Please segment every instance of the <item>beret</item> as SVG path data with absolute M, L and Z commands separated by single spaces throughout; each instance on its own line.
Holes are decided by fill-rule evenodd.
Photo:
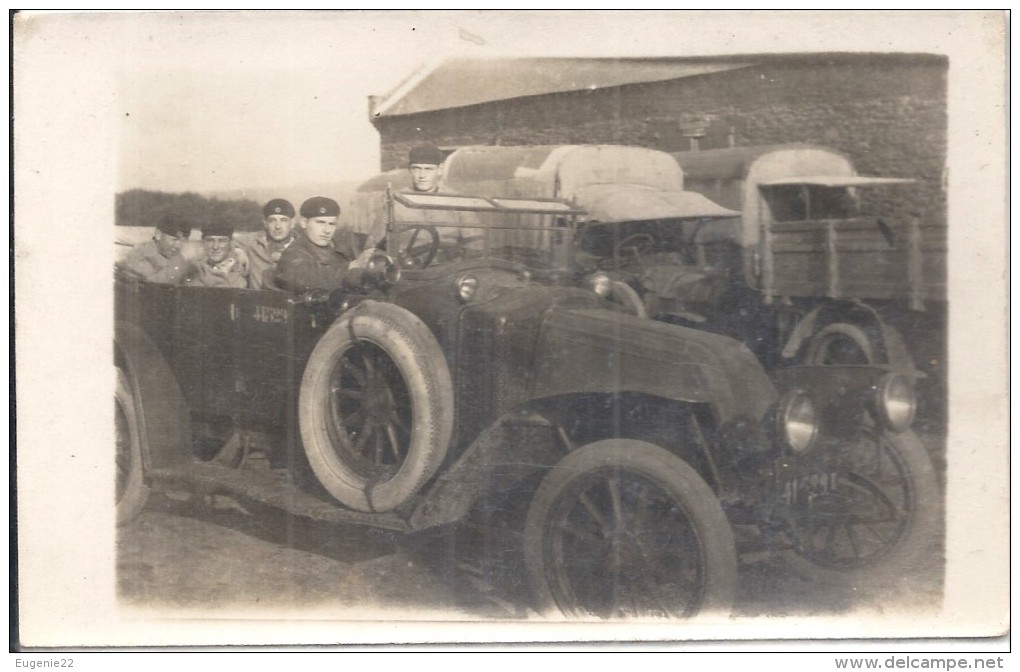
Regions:
M 444 161 L 445 157 L 443 153 L 437 146 L 430 144 L 424 144 L 412 148 L 409 153 L 409 164 L 416 164 L 439 165 Z
M 273 199 L 266 203 L 262 210 L 264 218 L 273 215 L 284 215 L 293 218 L 295 211 L 291 203 L 286 199 Z
M 224 236 L 229 237 L 233 235 L 234 231 L 233 225 L 228 222 L 210 222 L 202 225 L 201 229 L 203 237 L 208 236 Z
M 167 212 L 162 215 L 157 222 L 156 227 L 159 231 L 175 236 L 186 238 L 190 236 L 192 227 L 189 221 L 180 214 L 173 212 Z
M 336 201 L 325 197 L 317 196 L 307 200 L 301 205 L 300 212 L 301 216 L 306 218 L 315 217 L 331 217 L 340 215 L 340 208 Z

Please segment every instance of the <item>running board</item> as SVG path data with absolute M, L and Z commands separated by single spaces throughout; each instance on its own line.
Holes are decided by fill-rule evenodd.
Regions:
M 370 513 L 351 510 L 298 489 L 290 482 L 288 473 L 284 470 L 250 470 L 233 468 L 213 463 L 180 463 L 171 467 L 147 470 L 146 474 L 156 487 L 183 486 L 205 494 L 225 494 L 265 504 L 298 516 L 334 523 L 363 525 L 402 532 L 413 531 L 408 522 L 392 513 Z

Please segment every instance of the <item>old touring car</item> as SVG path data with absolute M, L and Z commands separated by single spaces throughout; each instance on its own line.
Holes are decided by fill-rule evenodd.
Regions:
M 908 378 L 872 367 L 844 367 L 819 377 L 810 367 L 773 385 L 751 353 L 734 339 L 646 319 L 605 277 L 579 278 L 570 258 L 580 212 L 559 199 L 391 194 L 388 238 L 409 231 L 414 242 L 373 260 L 369 283 L 362 292 L 292 295 L 281 291 L 162 286 L 117 279 L 115 347 L 118 442 L 117 519 L 126 523 L 141 510 L 151 489 L 185 487 L 259 501 L 301 516 L 410 533 L 459 523 L 497 495 L 528 503 L 522 522 L 523 557 L 538 611 L 575 617 L 686 616 L 730 609 L 738 567 L 733 526 L 746 527 L 754 544 L 784 554 L 798 568 L 822 577 L 850 578 L 862 572 L 900 570 L 924 551 L 934 531 L 935 484 L 930 465 L 913 443 L 897 440 L 913 415 L 912 387 Z M 484 255 L 459 260 L 435 254 L 440 240 L 434 226 L 392 217 L 397 203 L 408 213 L 432 209 L 481 213 L 489 241 Z M 546 257 L 526 259 L 491 242 L 534 216 L 545 220 Z M 828 441 L 833 428 L 865 413 L 874 420 L 853 445 Z

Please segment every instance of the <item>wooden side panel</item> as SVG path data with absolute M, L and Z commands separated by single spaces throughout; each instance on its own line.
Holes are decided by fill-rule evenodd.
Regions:
M 887 224 L 873 218 L 772 223 L 769 238 L 771 250 L 769 287 L 764 287 L 772 296 L 907 300 L 919 307 L 924 300 L 939 300 L 945 297 L 944 282 L 936 285 L 936 279 L 945 279 L 945 255 L 944 230 L 937 227 L 924 227 L 912 222 Z

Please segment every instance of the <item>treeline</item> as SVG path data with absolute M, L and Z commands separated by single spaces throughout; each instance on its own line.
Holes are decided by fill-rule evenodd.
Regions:
M 261 206 L 251 199 L 225 200 L 204 197 L 195 193 L 171 193 L 136 189 L 116 194 L 115 211 L 115 222 L 117 226 L 141 227 L 153 227 L 164 212 L 176 212 L 188 218 L 196 229 L 206 222 L 224 222 L 232 224 L 236 231 L 252 231 L 261 228 Z

